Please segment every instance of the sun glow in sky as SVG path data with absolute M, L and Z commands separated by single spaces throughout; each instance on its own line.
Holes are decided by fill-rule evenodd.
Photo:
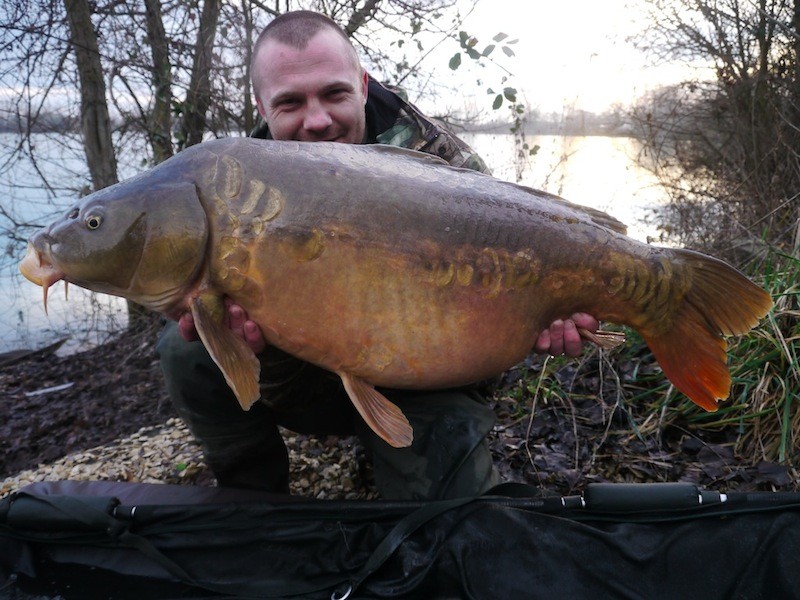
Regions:
M 643 29 L 645 22 L 645 0 L 561 0 L 557 2 L 541 0 L 480 0 L 474 12 L 464 21 L 464 29 L 479 39 L 478 50 L 490 43 L 495 34 L 502 32 L 520 40 L 512 46 L 516 56 L 508 58 L 497 49 L 492 55 L 505 68 L 512 73 L 508 83 L 522 92 L 524 101 L 543 113 L 560 112 L 565 108 L 578 108 L 594 112 L 603 112 L 615 103 L 629 105 L 639 96 L 656 85 L 677 82 L 687 76 L 687 65 L 649 65 L 645 54 L 629 40 Z M 474 86 L 477 74 L 488 87 L 499 82 L 502 74 L 498 69 L 472 69 L 468 73 L 458 73 L 457 77 L 467 77 L 459 88 L 462 97 L 469 96 L 469 89 L 475 90 L 474 101 L 479 105 L 487 105 L 485 87 Z M 456 49 L 451 45 L 449 49 L 452 54 Z

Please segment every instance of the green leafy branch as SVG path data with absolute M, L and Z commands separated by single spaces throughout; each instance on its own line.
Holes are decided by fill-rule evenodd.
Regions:
M 519 101 L 516 88 L 507 85 L 511 73 L 491 57 L 498 48 L 508 58 L 516 56 L 512 46 L 518 43 L 519 39 L 509 39 L 507 34 L 501 32 L 492 37 L 492 42 L 479 50 L 479 40 L 462 29 L 458 37 L 460 48 L 451 58 L 449 62 L 450 69 L 456 71 L 462 64 L 464 55 L 470 59 L 479 63 L 487 59 L 504 71 L 501 81 L 502 88 L 496 90 L 491 87 L 487 88 L 487 94 L 493 96 L 492 109 L 496 111 L 506 105 L 511 113 L 511 133 L 514 134 L 517 151 L 517 181 L 521 179 L 523 166 L 525 157 L 535 155 L 539 149 L 539 145 L 531 147 L 525 140 L 524 131 L 527 108 L 525 104 Z

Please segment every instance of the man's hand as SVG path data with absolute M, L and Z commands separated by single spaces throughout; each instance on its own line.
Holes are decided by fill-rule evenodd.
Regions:
M 572 357 L 577 357 L 582 353 L 583 341 L 577 328 L 581 328 L 593 332 L 597 331 L 599 323 L 593 316 L 583 313 L 574 313 L 570 319 L 554 321 L 549 328 L 541 332 L 534 346 L 534 351 L 538 353 L 546 353 L 555 356 L 563 354 Z
M 255 354 L 263 352 L 267 344 L 259 327 L 254 321 L 249 320 L 246 311 L 240 306 L 226 297 L 225 301 L 226 311 L 226 323 L 232 331 L 244 340 Z M 196 341 L 199 337 L 191 313 L 185 313 L 178 321 L 179 334 L 187 341 Z

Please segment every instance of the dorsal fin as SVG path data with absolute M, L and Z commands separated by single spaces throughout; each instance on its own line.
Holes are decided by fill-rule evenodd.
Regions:
M 449 166 L 449 163 L 440 157 L 427 153 L 401 147 L 383 144 L 373 144 L 369 145 L 369 150 L 381 153 L 405 157 L 411 160 L 418 160 L 430 164 L 442 165 Z
M 601 210 L 571 202 L 555 195 L 549 194 L 552 199 L 557 202 L 565 205 L 571 209 L 586 214 L 594 223 L 612 230 L 623 235 L 627 235 L 627 226 L 616 218 Z
M 589 216 L 594 223 L 612 230 L 623 235 L 627 235 L 627 225 L 607 213 L 600 210 L 562 200 L 563 202 L 567 203 L 570 207 L 583 212 Z
M 616 218 L 601 210 L 568 201 L 554 194 L 526 186 L 520 186 L 532 192 L 540 197 L 544 197 L 548 200 L 556 204 L 560 204 L 573 211 L 582 213 L 589 217 L 594 223 L 623 235 L 627 235 L 627 226 Z
M 623 235 L 627 235 L 627 226 L 616 218 L 600 210 L 568 201 L 556 195 L 526 186 L 518 186 L 531 191 L 540 196 L 544 196 L 556 203 L 561 204 L 575 211 L 585 213 L 594 223 Z M 381 144 L 373 144 L 369 146 L 370 151 L 404 157 L 409 159 L 442 166 L 450 166 L 448 162 L 437 156 L 401 147 Z M 477 173 L 476 171 L 466 170 L 471 173 Z

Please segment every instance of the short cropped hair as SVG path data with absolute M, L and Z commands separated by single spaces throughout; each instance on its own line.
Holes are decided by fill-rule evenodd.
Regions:
M 284 13 L 274 18 L 261 32 L 255 44 L 251 59 L 251 72 L 254 90 L 258 90 L 259 84 L 257 80 L 258 75 L 255 66 L 259 50 L 268 40 L 274 40 L 299 50 L 303 50 L 314 36 L 325 28 L 335 31 L 347 44 L 357 69 L 361 68 L 357 52 L 345 32 L 334 20 L 323 14 L 317 12 L 305 10 L 298 10 Z

